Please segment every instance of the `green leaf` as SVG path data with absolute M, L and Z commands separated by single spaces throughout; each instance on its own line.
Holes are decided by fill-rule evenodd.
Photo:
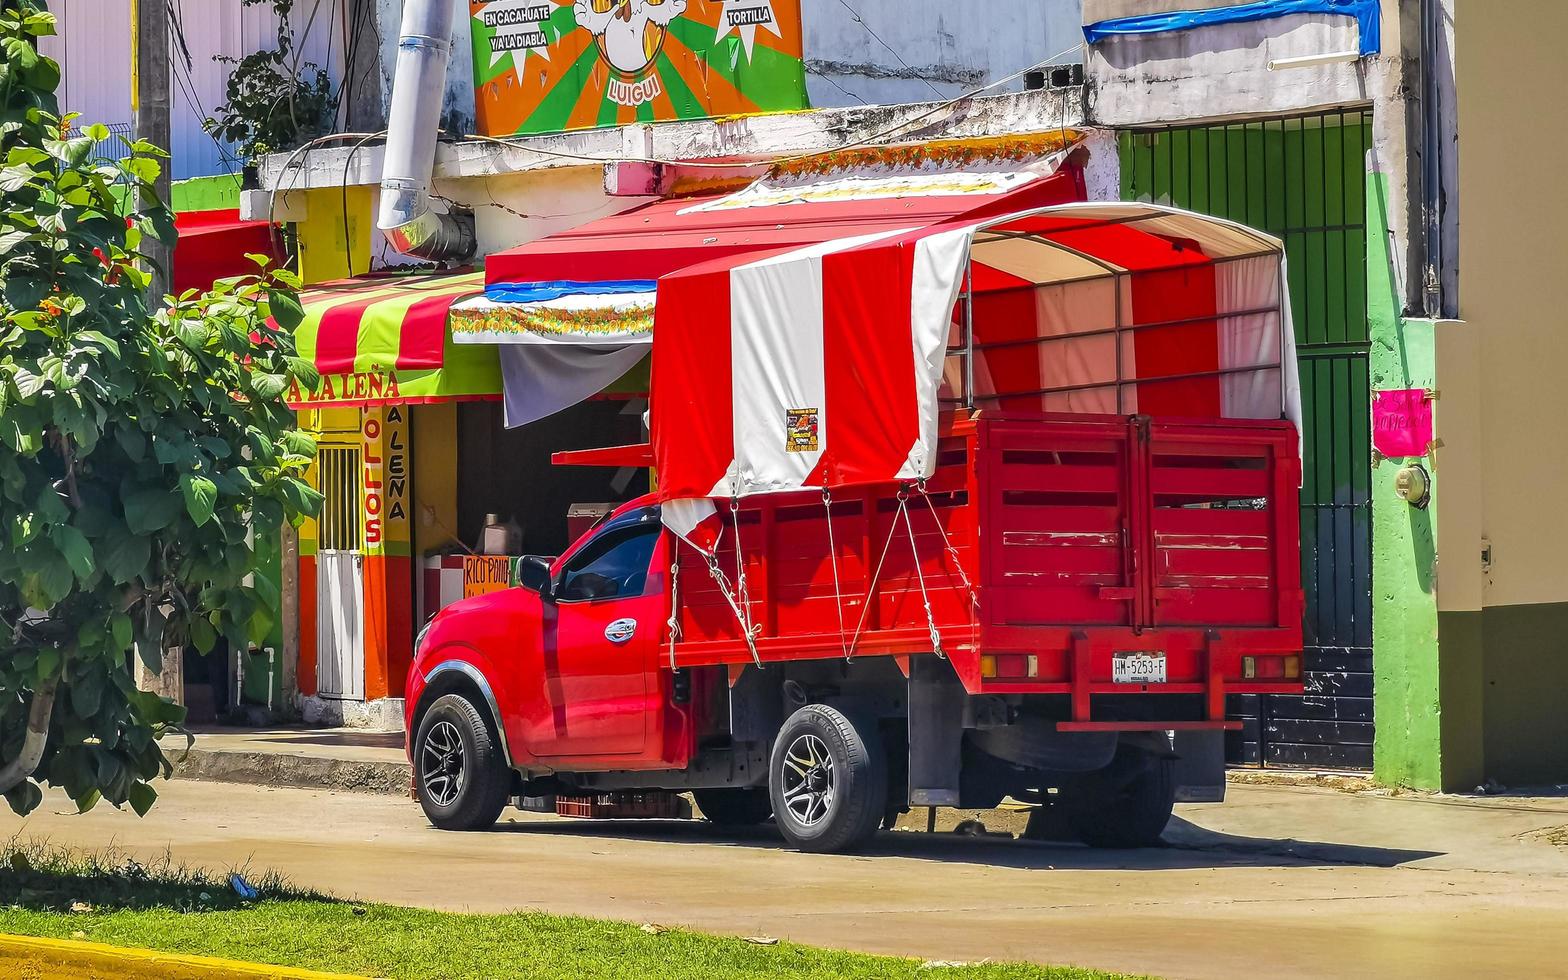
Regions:
M 146 454 L 146 436 L 132 424 L 119 424 L 115 430 L 115 437 L 122 450 L 134 462 L 140 462 Z
M 8 193 L 15 193 L 42 175 L 29 166 L 11 166 L 0 169 L 0 191 Z
M 281 396 L 287 387 L 288 379 L 285 375 L 259 373 L 252 376 L 252 387 L 258 398 L 265 400 L 272 400 Z
M 287 507 L 296 514 L 316 515 L 324 498 L 321 494 L 303 482 L 292 478 L 285 478 L 279 482 L 279 491 Z
M 116 584 L 129 583 L 143 574 L 150 558 L 151 539 L 134 533 L 123 527 L 113 526 L 108 529 L 101 543 L 99 558 L 103 571 Z M 119 645 L 122 650 L 128 648 L 131 642 L 127 639 Z M 115 635 L 116 642 L 121 642 L 118 631 Z M 128 618 L 125 629 L 130 630 Z
M 158 488 L 146 488 L 130 494 L 124 501 L 124 510 L 127 526 L 133 534 L 150 534 L 165 529 L 175 521 L 181 509 L 181 498 L 169 490 Z
M 89 330 L 78 333 L 75 338 L 78 342 L 95 344 L 101 346 L 117 358 L 120 354 L 120 345 L 114 340 L 101 332 Z
M 0 234 L 0 256 L 4 256 L 12 251 L 20 244 L 36 237 L 35 233 L 25 230 L 14 230 Z
M 138 156 L 121 161 L 120 165 L 126 173 L 143 183 L 150 184 L 155 182 L 162 172 L 162 166 L 156 160 L 143 156 Z
M 74 576 L 71 568 L 63 558 L 51 553 L 47 558 L 33 561 L 32 568 L 23 578 L 20 584 L 23 597 L 29 604 L 43 610 L 50 610 L 71 593 L 74 583 Z
M 5 794 L 6 800 L 15 814 L 25 817 L 35 809 L 42 801 L 42 791 L 32 780 L 24 780 Z
M 31 399 L 44 389 L 49 380 L 43 375 L 31 372 L 24 368 L 18 368 L 13 381 L 20 397 L 24 400 Z
M 98 714 L 100 705 L 103 683 L 103 675 L 100 669 L 94 667 L 76 678 L 68 688 L 71 706 L 77 716 L 88 720 Z
M 264 609 L 274 612 L 280 610 L 281 594 L 278 583 L 263 571 L 258 571 L 253 580 L 253 588 Z
M 304 311 L 297 295 L 290 291 L 278 290 L 268 290 L 268 309 L 273 320 L 284 330 L 292 333 L 304 319 Z
M 129 650 L 134 640 L 132 622 L 128 615 L 122 612 L 117 612 L 110 619 L 110 635 L 116 651 L 121 652 Z
M 138 816 L 145 817 L 157 799 L 157 792 L 152 786 L 145 782 L 137 781 L 130 787 L 128 798 L 129 803 Z
M 91 545 L 79 529 L 70 525 L 56 524 L 50 528 L 50 537 L 55 546 L 64 557 L 79 581 L 86 582 L 94 571 L 93 550 Z
M 55 675 L 60 663 L 60 652 L 52 647 L 44 647 L 39 649 L 35 670 L 35 675 L 38 681 L 42 682 Z
M 189 629 L 191 643 L 202 654 L 210 653 L 215 646 L 217 635 L 211 624 L 203 618 L 195 618 L 190 623 Z
M 198 527 L 206 524 L 213 516 L 217 498 L 217 489 L 212 480 L 202 476 L 190 474 L 183 474 L 180 479 L 181 489 L 184 495 L 187 511 Z
M 176 337 L 187 347 L 193 350 L 203 350 L 213 333 L 208 321 L 198 316 L 181 316 L 174 319 L 171 325 Z
M 282 436 L 280 442 L 286 453 L 302 456 L 313 457 L 317 454 L 318 448 L 317 440 L 310 433 L 298 429 L 286 431 Z
M 93 809 L 102 799 L 102 792 L 95 788 L 90 790 L 80 798 L 74 800 L 78 807 L 78 814 L 86 813 Z

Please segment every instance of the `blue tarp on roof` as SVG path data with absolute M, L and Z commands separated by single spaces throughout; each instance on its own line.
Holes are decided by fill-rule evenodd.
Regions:
M 1208 26 L 1256 21 L 1296 14 L 1325 14 L 1349 16 L 1357 20 L 1359 28 L 1359 54 L 1366 56 L 1380 52 L 1380 10 L 1378 0 L 1257 0 L 1251 3 L 1207 9 L 1132 16 L 1101 21 L 1084 27 L 1084 35 L 1088 43 L 1095 44 L 1112 37 L 1186 30 Z

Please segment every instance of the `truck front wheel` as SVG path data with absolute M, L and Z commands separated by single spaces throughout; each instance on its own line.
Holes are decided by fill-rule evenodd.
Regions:
M 1172 760 L 1124 746 L 1119 748 L 1111 764 L 1103 769 L 1074 776 L 1062 789 L 1060 799 L 1066 820 L 1081 841 L 1095 848 L 1137 848 L 1157 845 L 1171 816 L 1175 800 L 1175 784 Z
M 835 852 L 850 849 L 869 839 L 876 831 L 887 805 L 887 759 L 874 724 L 856 724 L 834 707 L 812 703 L 797 710 L 785 723 L 775 742 L 770 761 L 769 787 L 775 821 L 786 841 L 796 849 L 812 852 Z
M 442 830 L 471 830 L 488 828 L 496 822 L 507 801 L 510 779 L 500 747 L 485 718 L 473 704 L 459 694 L 446 694 L 436 700 L 426 712 L 417 729 L 412 756 L 417 790 L 422 809 L 432 824 Z

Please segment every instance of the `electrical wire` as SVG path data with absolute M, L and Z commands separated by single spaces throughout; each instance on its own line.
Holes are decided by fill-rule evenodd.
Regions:
M 857 94 L 850 91 L 840 84 L 828 73 L 821 71 L 814 71 L 808 67 L 807 71 L 826 82 L 843 94 L 858 101 L 861 105 L 868 106 L 871 104 Z
M 381 133 L 334 133 L 311 139 L 293 150 L 285 161 L 269 194 L 268 222 L 269 236 L 269 244 L 275 254 L 282 252 L 277 238 L 276 205 L 279 193 L 286 194 L 297 189 L 299 168 L 295 165 L 302 154 L 319 145 L 330 142 L 337 142 L 385 135 L 383 130 Z M 292 169 L 295 175 L 293 183 L 288 187 L 279 186 Z
M 180 78 L 180 60 L 171 59 L 171 75 L 186 97 L 187 106 L 197 118 L 197 122 L 203 133 L 211 138 L 219 154 L 219 162 L 231 177 L 235 174 L 233 164 L 240 162 L 229 147 L 213 133 L 206 130 L 206 121 L 210 117 L 200 97 L 200 92 L 193 75 L 194 62 L 187 42 L 183 14 L 183 0 L 172 0 L 166 4 L 171 36 L 177 42 L 184 61 L 184 77 Z
M 349 149 L 344 162 L 341 190 L 342 221 L 346 264 L 349 279 L 353 277 L 353 249 L 350 231 L 348 199 L 349 173 L 354 155 L 370 141 L 385 137 L 385 131 L 368 135 L 362 138 Z
M 468 134 L 462 139 L 493 144 L 548 157 L 573 160 L 592 164 L 635 163 L 732 170 L 775 166 L 814 159 L 851 149 L 872 145 L 955 106 L 1021 78 L 1029 73 L 1046 67 L 1082 46 L 1081 42 L 1055 53 L 1043 60 L 949 99 L 937 103 L 894 125 L 826 150 L 777 157 L 748 163 L 674 160 L 637 156 L 605 157 L 520 145 L 515 137 L 509 139 L 475 134 Z M 351 149 L 345 161 L 343 183 L 346 195 L 349 165 L 353 155 L 369 140 L 385 136 L 386 130 L 373 133 L 340 133 L 330 134 L 307 141 L 292 151 L 280 170 L 269 195 L 269 227 L 275 237 L 276 200 L 280 193 L 286 194 L 298 187 L 299 158 L 317 146 L 330 142 L 359 141 L 359 145 Z M 295 177 L 288 187 L 282 186 L 292 170 Z
M 873 29 L 864 20 L 860 13 L 845 0 L 839 0 L 840 4 L 865 31 L 885 49 L 907 70 L 914 71 L 912 67 Z M 920 76 L 925 85 L 940 98 L 943 97 L 943 93 L 926 77 Z
M 877 143 L 959 104 L 1016 80 L 1034 71 L 1050 66 L 1063 56 L 1081 48 L 1081 42 L 1053 54 L 1048 58 L 955 97 L 933 104 L 928 108 L 890 127 L 829 149 L 779 157 L 747 163 L 673 160 L 651 157 L 626 156 L 620 157 L 600 157 L 519 144 L 515 140 L 534 137 L 517 137 L 503 138 L 469 133 L 464 139 L 495 144 L 541 155 L 590 163 L 633 163 L 656 164 L 689 168 L 744 169 L 801 162 Z

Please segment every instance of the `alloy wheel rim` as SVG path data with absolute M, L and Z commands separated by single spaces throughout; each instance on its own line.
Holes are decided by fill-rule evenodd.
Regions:
M 448 807 L 458 798 L 464 782 L 465 772 L 463 743 L 459 732 L 451 722 L 441 721 L 435 724 L 426 735 L 422 751 L 422 781 L 426 796 L 437 806 Z
M 836 782 L 832 758 L 824 741 L 815 734 L 807 733 L 799 736 L 792 742 L 783 757 L 781 772 L 784 805 L 794 820 L 806 827 L 813 827 L 825 820 L 832 810 L 835 796 Z

